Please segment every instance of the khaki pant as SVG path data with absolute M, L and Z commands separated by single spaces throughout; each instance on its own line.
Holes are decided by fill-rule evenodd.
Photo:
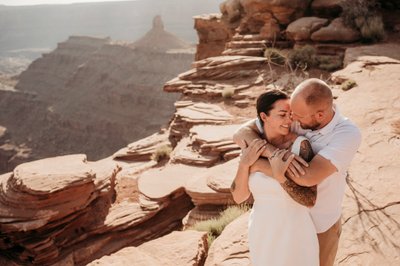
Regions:
M 323 233 L 317 234 L 319 243 L 319 252 L 320 266 L 333 266 L 334 264 L 336 254 L 338 249 L 338 245 L 341 232 L 341 219 L 339 219 L 333 226 Z

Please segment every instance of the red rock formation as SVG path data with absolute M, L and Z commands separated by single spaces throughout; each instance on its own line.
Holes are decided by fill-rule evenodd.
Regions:
M 163 83 L 188 67 L 193 58 L 193 53 L 172 52 L 174 53 L 135 50 L 128 45 L 112 43 L 109 39 L 102 39 L 87 37 L 72 37 L 65 42 L 60 43 L 54 51 L 34 61 L 25 72 L 21 74 L 15 91 L 0 90 L 0 102 L 3 110 L 0 114 L 1 123 L 8 129 L 11 141 L 17 146 L 23 143 L 31 150 L 29 160 L 68 153 L 86 153 L 92 160 L 105 157 L 131 142 L 158 131 L 161 125 L 165 125 L 173 113 L 174 108 L 173 103 L 178 97 L 173 94 L 160 94 L 159 90 Z M 161 44 L 165 36 L 158 32 L 159 41 Z M 15 163 L 10 162 L 8 168 L 0 171 L 11 170 Z M 158 105 L 157 110 L 150 107 Z M 169 34 L 168 40 L 174 39 Z M 172 44 L 168 42 L 163 47 Z M 177 48 L 176 45 L 168 48 Z
M 180 232 L 176 231 L 163 237 L 150 241 L 137 247 L 127 247 L 109 256 L 105 256 L 87 265 L 89 266 L 100 265 L 133 265 L 138 266 L 161 265 L 169 266 L 178 265 L 203 265 L 208 252 L 207 239 L 207 234 L 204 232 L 200 232 L 187 230 L 187 231 Z
M 221 14 L 211 14 L 209 15 L 195 16 L 194 18 L 195 22 L 194 27 L 197 32 L 199 40 L 197 46 L 195 60 L 200 60 L 209 57 L 217 56 L 221 54 L 224 49 L 226 41 L 230 40 L 231 34 L 226 25 L 226 24 L 221 21 Z

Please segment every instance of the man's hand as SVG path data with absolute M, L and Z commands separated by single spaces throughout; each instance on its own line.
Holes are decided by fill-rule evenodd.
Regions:
M 295 156 L 294 154 L 290 154 L 288 158 L 285 161 L 283 158 L 285 155 L 287 151 L 285 150 L 279 150 L 273 154 L 269 159 L 271 165 L 273 176 L 276 180 L 282 184 L 283 183 L 287 180 L 285 176 L 285 173 L 293 160 L 294 160 Z
M 247 148 L 244 149 L 243 149 L 239 164 L 244 167 L 250 168 L 257 160 L 265 149 L 266 141 L 260 139 L 256 139 L 251 142 L 249 146 L 247 147 L 247 144 L 244 140 L 243 146 Z
M 304 167 L 308 167 L 309 165 L 303 158 L 299 156 L 288 151 L 284 154 L 283 159 L 285 161 L 292 155 L 294 155 L 294 158 L 289 165 L 288 170 L 287 168 L 287 173 L 291 178 L 295 177 L 299 177 L 305 174 L 305 172 Z

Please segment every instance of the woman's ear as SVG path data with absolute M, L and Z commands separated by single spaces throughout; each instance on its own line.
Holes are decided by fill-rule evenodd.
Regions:
M 264 112 L 261 112 L 260 115 L 261 120 L 265 123 L 267 121 L 268 117 Z

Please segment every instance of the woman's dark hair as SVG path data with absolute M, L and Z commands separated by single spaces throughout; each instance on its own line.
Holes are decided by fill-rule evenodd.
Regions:
M 272 110 L 276 101 L 289 99 L 289 96 L 284 92 L 283 91 L 274 89 L 275 90 L 270 90 L 260 95 L 257 100 L 256 107 L 257 111 L 257 115 L 260 120 L 261 124 L 263 124 L 263 121 L 262 121 L 260 116 L 261 112 L 266 113 L 264 114 L 269 115 L 270 110 Z

